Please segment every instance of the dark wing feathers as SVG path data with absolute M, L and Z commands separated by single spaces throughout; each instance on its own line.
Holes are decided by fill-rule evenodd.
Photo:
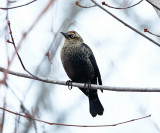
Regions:
M 91 50 L 92 55 L 91 53 L 89 58 L 94 68 L 96 75 L 98 78 L 99 85 L 102 85 L 102 82 L 100 72 L 98 67 L 94 56 L 92 51 L 89 47 L 89 46 L 84 43 L 82 45 L 86 47 L 90 52 Z
M 100 74 L 99 69 L 97 65 L 96 61 L 93 54 L 90 56 L 90 60 L 95 70 L 95 72 L 98 78 L 99 85 L 102 85 L 101 75 Z

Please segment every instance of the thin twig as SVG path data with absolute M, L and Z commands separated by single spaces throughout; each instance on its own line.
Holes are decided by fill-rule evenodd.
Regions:
M 97 89 L 111 91 L 129 92 L 160 92 L 160 88 L 152 88 L 150 87 L 146 88 L 126 87 L 118 87 L 104 86 L 92 84 L 91 85 L 90 89 Z M 21 73 L 8 70 L 8 72 L 9 74 L 21 77 L 32 79 L 48 83 L 62 85 L 68 86 L 66 85 L 66 81 L 59 81 L 48 79 L 42 77 L 38 77 L 38 79 L 34 77 L 27 74 L 25 74 Z M 83 87 L 87 84 L 81 83 L 72 82 L 72 86 L 81 88 L 85 88 Z M 0 66 L 0 71 L 2 72 L 6 70 L 7 69 L 5 69 L 1 67 Z
M 154 7 L 160 11 L 160 8 L 155 5 L 148 0 L 145 0 L 149 3 Z
M 80 7 L 83 8 L 91 8 L 96 6 L 97 5 L 88 6 L 84 6 L 79 4 L 79 1 L 76 1 L 75 4 Z
M 7 42 L 13 44 L 13 45 L 15 49 L 15 51 L 21 64 L 23 69 L 32 76 L 38 79 L 38 77 L 34 75 L 26 69 L 20 56 L 15 45 L 14 39 L 12 33 L 10 22 L 11 21 L 8 21 L 8 25 L 10 33 L 10 34 L 12 41 L 7 40 Z
M 126 9 L 131 8 L 141 3 L 143 0 L 140 0 L 140 1 L 133 5 L 126 7 L 114 7 L 109 5 L 104 2 L 102 2 L 102 5 L 104 5 L 110 8 L 117 9 Z
M 151 32 L 147 29 L 144 29 L 144 32 L 148 32 L 148 33 L 157 37 L 160 37 L 160 35 L 155 34 Z
M 35 76 L 33 75 L 27 70 L 26 69 L 22 61 L 22 59 L 21 59 L 19 54 L 16 48 L 14 40 L 12 33 L 10 22 L 11 21 L 8 21 L 8 25 L 10 33 L 10 34 L 12 41 L 12 42 L 8 40 L 6 41 L 9 43 L 13 44 L 13 45 L 15 49 L 15 51 L 17 55 L 22 66 L 24 70 L 30 74 L 30 75 Z
M 153 43 L 160 47 L 160 43 L 157 42 L 150 38 L 144 34 L 140 32 L 136 29 L 131 26 L 116 16 L 107 10 L 99 4 L 96 2 L 94 1 L 96 0 L 91 0 L 91 1 L 104 11 L 120 22 L 126 26 L 127 27 L 139 34 Z
M 40 13 L 33 23 L 28 30 L 28 31 L 25 32 L 19 42 L 16 48 L 17 51 L 20 49 L 21 45 L 24 40 L 34 27 L 39 21 L 41 18 L 46 12 L 49 8 L 55 1 L 56 0 L 50 0 L 44 8 Z M 13 60 L 16 54 L 16 53 L 15 51 L 12 55 L 11 60 L 12 63 L 13 61 Z M 27 70 L 29 72 L 27 73 L 31 73 L 30 74 L 31 75 L 35 77 L 37 76 L 34 75 Z
M 131 122 L 143 119 L 150 117 L 152 116 L 150 115 L 149 115 L 142 117 L 130 120 L 122 122 L 117 123 L 115 124 L 101 125 L 78 125 L 68 124 L 56 123 L 52 123 L 42 120 L 37 119 L 35 118 L 31 118 L 26 115 L 23 115 L 9 110 L 4 108 L 0 107 L 0 109 L 9 112 L 7 113 L 12 113 L 12 114 L 21 116 L 22 117 L 27 118 L 40 122 L 51 125 L 67 126 L 78 127 L 102 127 L 115 126 L 120 125 Z
M 5 8 L 0 7 L 1 10 L 6 10 L 13 9 L 21 7 L 26 6 L 38 0 L 34 0 L 32 1 L 22 5 L 13 7 Z
M 30 27 L 27 32 L 24 33 L 17 46 L 16 50 L 18 51 L 20 48 L 23 41 L 34 27 L 38 22 L 40 19 L 46 12 L 55 0 L 50 0 L 43 10 L 42 10 L 38 16 Z M 2 80 L 0 80 L 0 84 L 5 84 L 6 86 L 6 82 L 8 70 L 10 66 L 13 61 L 16 54 L 16 53 L 15 51 L 12 55 L 11 59 L 8 61 L 8 65 L 6 71 L 4 71 L 4 76 Z
M 12 87 L 8 85 L 9 87 L 8 87 L 12 93 L 20 103 L 20 110 L 21 108 L 20 112 L 21 112 L 28 116 L 30 119 L 29 123 L 32 124 L 32 122 L 34 123 L 33 124 L 35 128 L 36 133 L 37 133 L 37 130 L 35 121 L 34 120 L 33 122 L 31 118 L 33 117 L 33 113 L 30 113 L 26 108 L 23 103 L 20 99 L 16 94 L 14 91 L 14 89 L 10 88 Z M 15 119 L 16 121 L 15 126 L 15 130 L 14 128 L 15 133 L 16 133 L 17 130 L 19 126 L 20 120 L 20 116 L 16 118 Z

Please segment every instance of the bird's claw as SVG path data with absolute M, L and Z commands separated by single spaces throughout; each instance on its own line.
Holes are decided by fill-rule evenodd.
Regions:
M 72 88 L 72 82 L 73 81 L 69 80 L 67 82 L 66 80 L 66 85 L 68 85 L 68 89 L 71 90 Z
M 89 93 L 89 89 L 91 88 L 91 84 L 92 83 L 88 82 L 84 84 L 84 88 L 85 88 L 87 93 Z

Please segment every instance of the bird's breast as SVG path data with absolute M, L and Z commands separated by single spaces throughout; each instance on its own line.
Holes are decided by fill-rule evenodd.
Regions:
M 95 77 L 95 74 L 94 69 L 92 65 L 88 55 L 84 50 L 79 47 L 63 47 L 61 51 L 61 57 L 62 63 L 67 74 L 71 80 L 78 82 L 88 82 Z

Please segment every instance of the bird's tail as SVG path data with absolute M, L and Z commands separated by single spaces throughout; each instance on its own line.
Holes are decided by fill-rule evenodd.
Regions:
M 93 117 L 94 117 L 98 114 L 99 115 L 103 115 L 104 108 L 103 107 L 98 97 L 98 94 L 97 97 L 93 99 L 89 98 L 90 112 Z

